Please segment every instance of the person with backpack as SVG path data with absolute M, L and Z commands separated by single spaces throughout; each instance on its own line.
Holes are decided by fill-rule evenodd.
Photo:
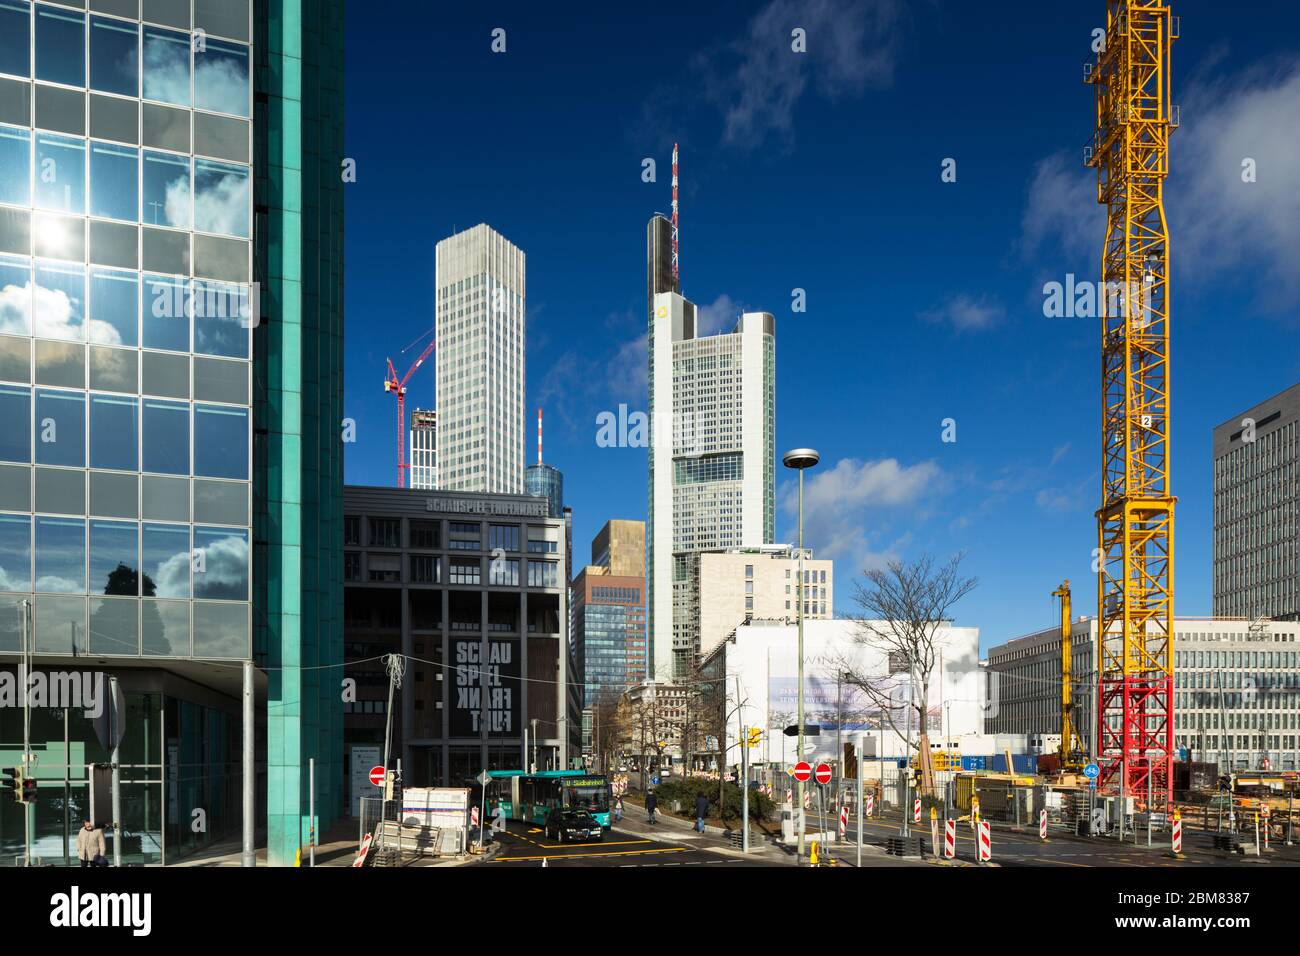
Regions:
M 701 833 L 705 833 L 705 820 L 708 814 L 709 802 L 706 795 L 700 792 L 696 799 L 696 820 L 695 829 Z
M 649 824 L 655 824 L 655 818 L 657 803 L 657 798 L 653 790 L 648 790 L 645 800 L 645 805 Z

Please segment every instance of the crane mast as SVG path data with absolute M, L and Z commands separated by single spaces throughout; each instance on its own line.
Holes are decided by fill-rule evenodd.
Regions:
M 1099 298 L 1102 322 L 1102 503 L 1098 513 L 1097 733 L 1094 742 L 1102 786 L 1125 796 L 1152 797 L 1153 809 L 1167 808 L 1171 797 L 1173 709 L 1172 685 L 1174 498 L 1170 491 L 1169 240 L 1162 189 L 1168 170 L 1168 140 L 1179 119 L 1170 99 L 1170 47 L 1180 31 L 1166 0 L 1107 0 L 1105 47 L 1084 72 L 1095 88 L 1096 129 L 1086 162 L 1098 169 L 1098 200 L 1108 210 Z
M 1082 746 L 1082 738 L 1079 732 L 1075 705 L 1073 701 L 1072 653 L 1072 617 L 1070 584 L 1067 579 L 1052 594 L 1061 600 L 1061 717 L 1060 768 L 1062 772 L 1080 772 L 1087 763 L 1087 755 Z

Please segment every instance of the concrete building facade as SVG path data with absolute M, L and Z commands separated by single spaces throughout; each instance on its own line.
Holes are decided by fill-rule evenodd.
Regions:
M 524 470 L 525 305 L 525 253 L 484 223 L 439 241 L 436 247 L 436 392 L 438 408 L 437 456 L 440 486 L 448 490 L 475 493 L 519 494 L 523 490 Z
M 1174 745 L 1190 759 L 1216 761 L 1223 767 L 1261 769 L 1266 759 L 1270 769 L 1300 769 L 1300 622 L 1263 621 L 1239 618 L 1175 618 Z M 1049 628 L 990 649 L 987 657 L 989 710 L 984 721 L 986 733 L 1060 734 L 1060 628 Z M 1072 624 L 1072 698 L 1079 708 L 1078 727 L 1085 738 L 1084 745 L 1092 753 L 1096 730 L 1095 617 L 1081 617 Z
M 432 490 L 437 488 L 437 412 L 433 410 L 413 409 L 408 442 L 410 454 L 409 486 L 414 489 Z
M 1281 620 L 1300 620 L 1300 383 L 1217 426 L 1213 431 L 1213 495 L 1214 509 L 1213 606 L 1216 617 L 1269 617 Z
M 394 755 L 402 758 L 406 786 L 459 786 L 485 769 L 521 768 L 536 753 L 540 769 L 569 767 L 573 739 L 580 735 L 579 714 L 570 704 L 570 685 L 576 681 L 566 637 L 567 606 L 566 521 L 549 517 L 545 501 L 522 495 L 483 495 L 349 486 L 345 491 L 345 623 L 348 676 L 356 679 L 358 700 L 346 708 L 346 739 L 350 749 L 383 745 L 388 678 L 379 654 L 407 654 L 407 666 L 394 717 Z

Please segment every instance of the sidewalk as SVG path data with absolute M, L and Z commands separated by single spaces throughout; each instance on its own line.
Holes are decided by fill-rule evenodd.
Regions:
M 732 845 L 732 833 L 739 834 L 739 825 L 733 830 L 707 824 L 703 834 L 696 832 L 692 821 L 656 810 L 656 824 L 647 824 L 644 806 L 624 797 L 625 811 L 622 820 L 614 825 L 616 829 L 664 840 L 676 840 L 710 852 L 741 859 L 769 862 L 776 864 L 794 865 L 795 857 L 792 849 L 786 849 L 755 826 L 750 827 L 750 852 L 746 854 Z

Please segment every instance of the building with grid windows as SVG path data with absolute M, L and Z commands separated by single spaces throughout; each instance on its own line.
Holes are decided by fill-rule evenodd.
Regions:
M 612 705 L 626 688 L 646 679 L 648 662 L 646 632 L 644 574 L 618 573 L 635 569 L 633 555 L 644 555 L 644 523 L 637 521 L 610 521 L 604 526 L 592 541 L 592 563 L 579 572 L 572 585 L 572 639 L 583 689 L 582 708 L 592 708 L 603 699 Z M 643 556 L 638 565 L 644 569 Z
M 306 762 L 316 758 L 318 828 L 327 827 L 341 809 L 341 705 L 336 683 L 317 669 L 341 661 L 341 450 L 337 432 L 342 415 L 342 3 L 290 0 L 272 5 L 240 0 L 0 0 L 0 420 L 0 667 L 12 666 L 26 639 L 36 654 L 35 668 L 117 676 L 127 708 L 121 763 L 133 765 L 123 786 L 124 862 L 165 863 L 241 830 L 241 661 L 256 663 L 258 829 L 264 829 L 271 864 L 290 864 L 308 835 Z M 109 758 L 82 710 L 33 710 L 38 801 L 26 807 L 0 802 L 0 860 L 12 862 L 29 814 L 37 854 L 47 863 L 76 863 L 74 828 L 87 804 L 87 765 Z M 0 708 L 0 765 L 21 763 L 21 709 Z M 189 824 L 195 808 L 207 811 L 208 830 L 195 834 Z
M 799 550 L 789 545 L 770 545 L 760 547 L 696 553 L 690 556 L 690 572 L 695 579 L 690 594 L 699 596 L 696 612 L 687 619 L 696 625 L 691 640 L 699 646 L 701 657 L 706 657 L 740 625 L 755 619 L 795 621 L 798 613 Z M 807 620 L 833 618 L 833 561 L 813 559 L 811 550 L 804 549 L 804 615 Z
M 416 489 L 431 490 L 437 488 L 437 459 L 436 455 L 437 411 L 416 409 L 412 413 L 409 437 L 410 459 L 410 487 Z
M 525 253 L 484 223 L 439 241 L 436 247 L 436 391 L 438 406 L 437 456 L 440 486 L 448 490 L 476 493 L 521 494 L 524 476 L 525 289 Z
M 1184 759 L 1214 761 L 1223 768 L 1260 769 L 1300 769 L 1300 622 L 1214 618 L 1176 618 L 1174 649 L 1174 744 Z M 984 733 L 1053 734 L 1060 730 L 1060 630 L 1055 626 L 992 648 L 987 655 L 988 704 Z M 1079 617 L 1072 626 L 1073 698 L 1079 709 L 1078 726 L 1090 753 L 1096 733 L 1095 617 Z
M 407 667 L 393 716 L 393 755 L 402 760 L 405 786 L 461 786 L 484 770 L 520 768 L 536 753 L 540 769 L 568 768 L 581 735 L 581 715 L 570 689 L 577 679 L 570 661 L 565 625 L 567 615 L 566 521 L 549 517 L 545 501 L 522 495 L 474 495 L 452 492 L 348 486 L 345 490 L 344 546 L 346 673 L 357 681 L 357 701 L 345 705 L 345 735 L 351 762 L 384 745 L 388 680 L 380 654 L 407 654 Z
M 1215 615 L 1300 620 L 1300 384 L 1294 385 L 1213 429 L 1214 512 L 1213 605 Z
M 653 434 L 649 450 L 648 554 L 649 628 L 653 677 L 659 680 L 686 680 L 699 658 L 695 609 L 697 602 L 691 556 L 704 551 L 772 543 L 774 536 L 775 319 L 770 313 L 744 313 L 727 334 L 697 335 L 697 307 L 681 295 L 662 268 L 668 234 L 663 216 L 655 216 L 648 227 L 648 280 L 651 305 L 648 346 L 650 417 Z

